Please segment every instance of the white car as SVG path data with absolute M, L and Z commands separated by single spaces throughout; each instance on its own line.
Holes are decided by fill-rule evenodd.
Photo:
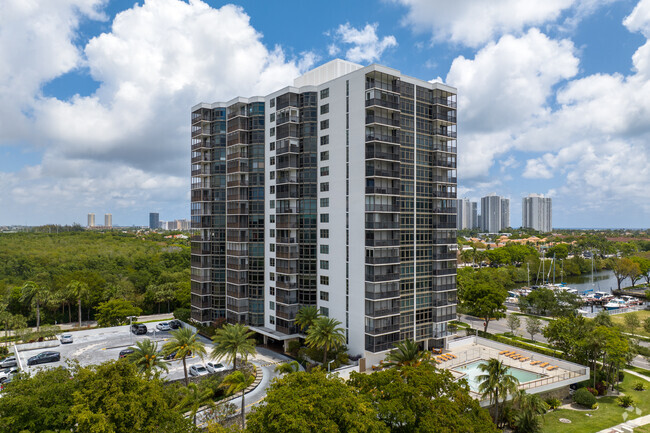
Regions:
M 228 368 L 222 364 L 220 363 L 207 362 L 206 365 L 207 370 L 211 373 L 216 373 L 227 370 Z
M 160 331 L 170 331 L 171 329 L 170 324 L 166 322 L 162 322 L 158 324 L 157 323 L 156 328 Z
M 70 334 L 62 334 L 60 338 L 60 343 L 63 344 L 68 344 L 73 343 L 73 336 Z
M 208 375 L 208 371 L 205 366 L 201 365 L 194 365 L 190 367 L 189 371 L 189 375 L 197 377 L 198 376 L 203 376 Z
M 17 366 L 14 366 L 0 371 L 0 383 L 2 383 L 6 381 L 13 376 L 17 374 L 19 370 Z
M 0 364 L 0 368 L 5 368 L 17 366 L 17 361 L 15 356 L 14 356 L 4 359 Z

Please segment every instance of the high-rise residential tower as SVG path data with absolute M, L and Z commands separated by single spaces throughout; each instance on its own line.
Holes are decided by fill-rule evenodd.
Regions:
M 542 194 L 531 194 L 522 199 L 522 227 L 529 228 L 542 232 L 548 232 L 552 231 L 552 201 L 550 197 L 546 197 Z
M 458 229 L 471 229 L 478 228 L 477 202 L 473 202 L 466 198 L 458 199 L 458 206 L 457 204 L 458 212 Z
M 104 215 L 104 226 L 107 228 L 112 228 L 112 214 L 109 213 Z
M 398 341 L 411 337 L 426 347 L 442 347 L 448 334 L 447 323 L 456 316 L 456 93 L 455 88 L 404 76 L 397 70 L 377 65 L 365 67 L 336 59 L 294 80 L 294 85 L 261 97 L 237 98 L 224 103 L 199 104 L 192 109 L 192 316 L 205 324 L 221 317 L 230 322 L 245 322 L 263 336 L 286 341 L 301 334 L 294 321 L 300 307 L 316 305 L 323 315 L 338 319 L 346 331 L 349 352 L 366 356 L 387 351 Z
M 87 227 L 95 227 L 95 214 L 93 213 L 88 213 L 87 220 Z
M 481 198 L 481 230 L 490 233 L 497 233 L 501 230 L 510 226 L 509 199 L 498 196 L 495 194 L 491 194 Z
M 149 216 L 149 228 L 153 230 L 160 228 L 160 224 L 159 213 L 150 213 Z

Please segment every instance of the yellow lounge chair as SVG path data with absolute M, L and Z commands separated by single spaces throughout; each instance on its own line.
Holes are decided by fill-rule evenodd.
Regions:
M 543 361 L 531 361 L 530 364 L 532 365 L 536 365 L 541 363 Z
M 458 357 L 456 355 L 450 354 L 449 355 L 452 359 L 456 359 Z
M 522 362 L 526 361 L 530 359 L 529 357 L 522 357 L 524 358 L 520 358 L 519 361 Z
M 442 361 L 438 360 L 439 359 L 434 359 L 435 362 L 439 364 L 442 364 Z
M 549 365 L 551 363 L 545 362 L 539 365 L 539 366 L 543 368 Z
M 509 351 L 505 350 L 500 352 L 499 351 L 499 355 L 503 355 L 509 353 Z
M 550 371 L 554 370 L 558 368 L 558 366 L 550 366 L 552 367 L 548 367 L 547 370 Z
M 510 356 L 511 358 L 516 360 L 517 359 L 523 355 L 517 354 L 513 354 L 515 355 Z

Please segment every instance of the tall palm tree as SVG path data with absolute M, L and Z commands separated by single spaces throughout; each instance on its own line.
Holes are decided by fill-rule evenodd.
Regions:
M 541 431 L 542 423 L 541 414 L 545 413 L 547 406 L 545 402 L 536 394 L 528 394 L 523 390 L 518 390 L 514 395 L 513 400 L 513 404 L 516 408 L 512 421 L 512 423 L 517 431 L 528 433 L 536 433 Z
M 47 298 L 48 292 L 46 287 L 35 282 L 31 281 L 27 281 L 22 287 L 21 302 L 32 302 L 35 304 L 36 308 L 37 332 L 40 332 L 40 311 L 41 307 L 45 302 Z
M 297 361 L 293 360 L 293 361 L 277 365 L 274 370 L 277 373 L 284 374 L 288 374 L 292 373 L 297 372 L 300 370 L 300 365 Z
M 250 330 L 246 325 L 239 324 L 227 324 L 217 331 L 213 339 L 215 345 L 210 355 L 216 359 L 226 358 L 227 361 L 232 362 L 234 371 L 236 370 L 237 362 L 237 356 L 240 355 L 245 363 L 249 355 L 254 355 L 256 352 L 255 345 L 254 332 Z
M 409 338 L 396 344 L 394 349 L 386 356 L 387 365 L 392 366 L 418 366 L 422 363 L 427 361 L 430 359 L 429 352 L 422 351 L 417 343 Z
M 69 292 L 78 302 L 78 306 L 79 328 L 81 328 L 82 316 L 82 299 L 87 297 L 89 292 L 89 288 L 87 284 L 76 280 L 72 280 L 66 287 Z
M 168 355 L 174 354 L 173 360 L 182 359 L 186 386 L 190 385 L 187 371 L 186 358 L 193 354 L 199 356 L 202 360 L 206 354 L 205 344 L 197 339 L 197 334 L 188 328 L 183 328 L 171 332 L 172 336 L 171 340 L 163 346 L 163 354 Z
M 146 377 L 150 377 L 152 373 L 155 369 L 160 369 L 167 372 L 168 368 L 167 363 L 164 362 L 163 357 L 158 354 L 158 344 L 149 339 L 144 339 L 146 340 L 136 342 L 136 346 L 131 348 L 135 351 L 128 356 L 128 360 L 134 363 L 140 373 L 144 373 Z
M 520 381 L 508 372 L 509 368 L 504 363 L 497 359 L 492 358 L 486 363 L 479 364 L 479 370 L 488 374 L 480 375 L 476 378 L 480 382 L 478 390 L 482 397 L 489 397 L 490 403 L 495 405 L 495 423 L 499 424 L 499 398 L 502 397 L 504 401 L 509 393 L 515 392 Z
M 295 323 L 305 333 L 308 329 L 320 316 L 319 309 L 315 306 L 305 306 L 300 309 L 296 314 Z
M 215 404 L 212 398 L 214 393 L 212 389 L 208 387 L 204 389 L 200 389 L 195 383 L 192 383 L 182 390 L 183 397 L 179 404 L 181 408 L 190 410 L 190 415 L 192 418 L 195 426 L 197 423 L 197 411 L 203 406 L 207 406 L 211 408 L 215 408 Z
M 255 376 L 251 374 L 245 374 L 240 371 L 235 371 L 224 378 L 223 382 L 220 386 L 227 388 L 227 394 L 233 394 L 242 391 L 241 411 L 242 423 L 242 429 L 245 429 L 245 390 L 255 381 Z
M 345 330 L 341 326 L 340 328 L 341 322 L 333 318 L 325 317 L 320 317 L 308 328 L 306 340 L 307 345 L 314 348 L 319 348 L 323 350 L 323 366 L 325 366 L 327 362 L 327 352 L 333 348 L 337 348 L 344 345 L 346 341 Z

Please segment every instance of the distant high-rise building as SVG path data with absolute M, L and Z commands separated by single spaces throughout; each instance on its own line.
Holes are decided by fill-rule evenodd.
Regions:
M 193 106 L 191 117 L 192 266 L 191 273 L 192 319 L 205 324 L 220 318 L 246 324 L 261 335 L 285 342 L 301 336 L 294 319 L 303 306 L 315 306 L 325 316 L 337 319 L 345 330 L 348 352 L 367 356 L 392 349 L 395 343 L 408 338 L 420 342 L 423 348 L 444 347 L 450 334 L 446 324 L 456 318 L 456 181 L 456 90 L 448 86 L 404 76 L 397 70 L 374 64 L 366 67 L 335 59 L 295 80 L 294 85 L 266 95 Z
M 108 213 L 104 215 L 104 226 L 108 228 L 111 228 L 112 226 L 112 214 Z
M 95 214 L 93 213 L 89 213 L 88 216 L 88 221 L 87 226 L 90 227 L 95 227 Z
M 159 213 L 150 213 L 149 216 L 149 228 L 154 230 L 160 228 L 160 226 Z
M 498 196 L 495 194 L 491 194 L 481 198 L 481 214 L 482 218 L 481 230 L 490 233 L 496 233 L 505 228 L 510 226 L 509 215 L 509 199 Z
M 552 231 L 552 201 L 550 197 L 546 197 L 542 194 L 531 194 L 522 199 L 522 228 L 530 228 L 544 233 Z
M 477 203 L 473 202 L 466 198 L 458 199 L 458 214 L 457 218 L 458 224 L 458 229 L 473 229 L 478 227 L 477 208 Z

